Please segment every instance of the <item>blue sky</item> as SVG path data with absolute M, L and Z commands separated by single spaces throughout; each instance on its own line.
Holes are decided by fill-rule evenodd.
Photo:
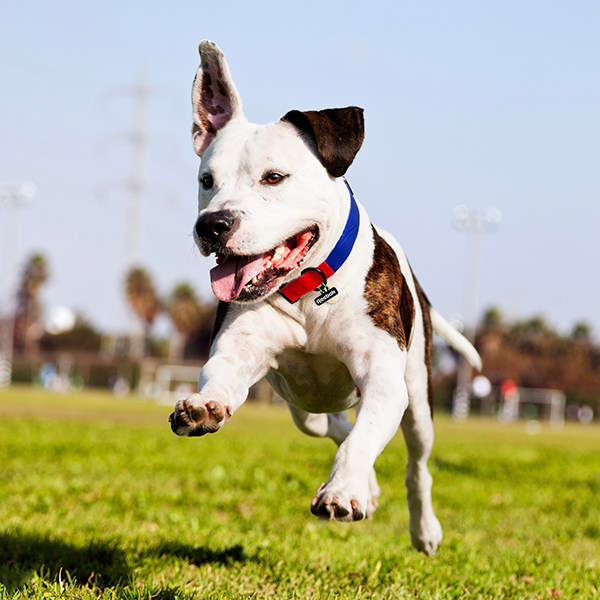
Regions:
M 139 257 L 165 296 L 179 280 L 191 281 L 202 296 L 209 297 L 208 271 L 213 262 L 198 255 L 189 234 L 195 218 L 197 161 L 190 140 L 190 87 L 198 62 L 197 45 L 202 38 L 212 39 L 225 51 L 248 117 L 257 123 L 276 120 L 292 108 L 311 109 L 355 105 L 365 108 L 366 140 L 347 176 L 358 198 L 367 208 L 373 221 L 393 232 L 407 251 L 416 274 L 434 304 L 448 317 L 461 312 L 468 235 L 452 227 L 452 209 L 458 204 L 498 208 L 504 217 L 498 230 L 483 236 L 478 301 L 479 311 L 495 304 L 511 319 L 541 314 L 559 328 L 585 319 L 600 333 L 600 280 L 598 276 L 600 204 L 600 70 L 600 5 L 596 2 L 321 2 L 170 2 L 106 0 L 99 2 L 5 0 L 2 5 L 0 124 L 0 181 L 35 181 L 39 191 L 32 204 L 15 212 L 0 207 L 0 235 L 11 239 L 0 242 L 0 291 L 8 289 L 25 257 L 36 249 L 47 254 L 53 276 L 44 294 L 46 308 L 62 305 L 84 312 L 96 325 L 111 329 L 127 326 L 128 314 L 121 289 L 126 256 L 127 187 L 132 162 L 130 136 L 136 118 L 130 89 L 145 80 L 151 88 L 145 132 L 147 139 Z

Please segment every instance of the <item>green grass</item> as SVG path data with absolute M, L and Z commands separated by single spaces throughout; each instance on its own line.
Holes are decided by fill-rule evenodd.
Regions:
M 436 419 L 436 444 L 430 465 L 434 480 L 434 503 L 445 533 L 444 544 L 431 559 L 411 549 L 408 533 L 408 515 L 403 484 L 406 454 L 399 434 L 376 462 L 383 495 L 373 521 L 348 524 L 319 522 L 309 512 L 309 503 L 318 485 L 327 478 L 335 448 L 332 442 L 302 436 L 282 407 L 246 405 L 220 433 L 202 438 L 179 439 L 169 431 L 167 418 L 171 408 L 134 399 L 118 400 L 104 394 L 88 392 L 61 396 L 24 388 L 13 388 L 0 393 L 0 598 L 122 598 L 127 599 L 260 598 L 600 598 L 600 430 L 596 427 L 569 426 L 557 433 L 544 428 L 536 437 L 526 434 L 523 424 L 508 426 L 477 419 L 459 425 L 440 415 Z

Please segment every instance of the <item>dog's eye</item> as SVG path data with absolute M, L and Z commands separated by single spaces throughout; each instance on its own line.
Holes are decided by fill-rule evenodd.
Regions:
M 269 173 L 264 176 L 264 181 L 268 184 L 272 184 L 270 185 L 276 184 L 283 180 L 285 176 L 281 174 L 276 172 L 271 172 L 273 173 Z
M 200 178 L 200 182 L 204 190 L 209 190 L 213 187 L 214 183 L 212 175 L 207 173 L 207 174 L 202 175 Z

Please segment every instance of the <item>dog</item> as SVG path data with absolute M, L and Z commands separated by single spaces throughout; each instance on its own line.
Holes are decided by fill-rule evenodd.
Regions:
M 354 106 L 316 111 L 290 111 L 278 122 L 261 125 L 248 122 L 222 50 L 209 40 L 200 44 L 201 63 L 192 86 L 194 151 L 201 157 L 199 173 L 199 214 L 194 227 L 194 239 L 203 256 L 216 255 L 216 266 L 210 271 L 212 289 L 219 301 L 209 359 L 200 371 L 199 392 L 177 403 L 170 417 L 171 428 L 179 436 L 198 436 L 218 431 L 245 402 L 250 387 L 264 376 L 288 405 L 295 423 L 306 435 L 330 438 L 339 445 L 329 479 L 319 487 L 311 503 L 312 514 L 330 520 L 353 521 L 372 517 L 381 494 L 372 465 L 401 426 L 409 452 L 406 481 L 412 545 L 432 555 L 442 541 L 442 529 L 431 504 L 432 478 L 426 465 L 433 445 L 431 367 L 432 335 L 435 331 L 479 370 L 482 362 L 475 348 L 434 309 L 413 274 L 405 253 L 390 233 L 373 225 L 344 178 L 364 138 L 363 109 Z M 357 408 L 354 425 L 347 417 L 347 409 Z

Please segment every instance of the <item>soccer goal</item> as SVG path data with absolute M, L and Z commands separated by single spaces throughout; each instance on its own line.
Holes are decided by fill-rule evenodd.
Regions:
M 172 365 L 166 364 L 157 367 L 154 376 L 154 383 L 150 395 L 156 398 L 159 402 L 163 402 L 167 404 L 193 393 L 197 391 L 198 379 L 201 367 L 195 366 Z
M 526 388 L 520 387 L 515 389 L 513 393 L 502 395 L 499 416 L 502 421 L 513 421 L 520 417 L 526 420 L 548 421 L 551 427 L 558 428 L 564 426 L 566 397 L 563 391 L 550 389 Z

